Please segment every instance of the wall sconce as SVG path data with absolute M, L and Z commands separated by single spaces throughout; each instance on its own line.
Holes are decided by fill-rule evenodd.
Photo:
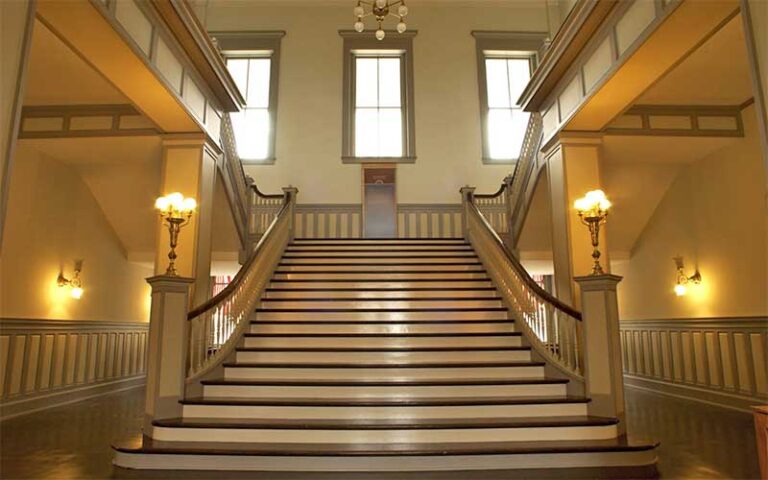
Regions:
M 608 215 L 608 211 L 612 205 L 602 190 L 594 190 L 586 193 L 584 197 L 578 199 L 574 202 L 574 206 L 583 224 L 589 228 L 593 250 L 592 256 L 594 264 L 591 275 L 602 275 L 604 272 L 600 264 L 599 259 L 601 254 L 598 249 L 600 226 L 605 223 Z
M 169 264 L 165 274 L 168 276 L 177 276 L 175 265 L 175 261 L 177 257 L 175 250 L 178 242 L 178 238 L 181 228 L 188 224 L 197 205 L 195 199 L 190 197 L 184 197 L 179 191 L 165 196 L 157 198 L 155 203 L 155 207 L 159 212 L 160 216 L 169 230 L 170 240 Z
M 687 276 L 684 272 L 684 264 L 682 256 L 677 256 L 672 258 L 675 262 L 677 271 L 677 277 L 676 284 L 674 288 L 674 291 L 677 296 L 684 296 L 687 292 L 687 284 L 692 283 L 697 285 L 701 283 L 701 276 L 697 269 L 691 277 Z
M 75 261 L 75 266 L 73 276 L 70 280 L 63 276 L 63 272 L 60 272 L 56 282 L 59 287 L 70 287 L 70 296 L 75 299 L 80 299 L 82 296 L 84 291 L 82 287 L 82 283 L 80 278 L 80 274 L 82 269 L 82 260 Z

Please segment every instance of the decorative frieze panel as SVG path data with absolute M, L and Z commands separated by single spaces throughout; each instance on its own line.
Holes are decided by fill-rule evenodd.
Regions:
M 698 319 L 685 319 L 626 321 L 621 322 L 621 336 L 623 355 L 623 368 L 629 384 L 673 394 L 744 409 L 751 404 L 765 402 L 768 396 L 768 318 L 764 317 L 746 318 Z
M 129 104 L 119 105 L 71 105 L 49 106 L 25 106 L 22 110 L 19 138 L 53 138 L 76 137 L 132 136 L 158 135 L 160 131 L 151 121 Z
M 741 111 L 747 104 L 731 106 L 698 106 L 652 105 L 638 105 L 633 107 L 612 122 L 606 129 L 606 134 L 623 135 L 653 135 L 730 137 L 744 137 L 744 132 Z
M 25 409 L 24 403 L 33 403 L 42 397 L 63 396 L 73 391 L 81 391 L 87 387 L 97 388 L 104 385 L 143 376 L 146 371 L 146 355 L 149 323 L 13 319 L 0 319 L 0 400 L 2 404 L 1 416 L 17 414 Z

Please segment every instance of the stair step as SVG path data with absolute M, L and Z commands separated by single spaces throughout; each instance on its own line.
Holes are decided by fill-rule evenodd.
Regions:
M 349 253 L 354 252 L 391 254 L 396 255 L 402 253 L 461 253 L 468 252 L 476 254 L 470 244 L 407 244 L 400 245 L 392 244 L 383 246 L 361 244 L 355 245 L 311 244 L 297 245 L 299 244 L 292 244 L 287 247 L 285 252 L 289 254 L 300 252 L 322 253 L 326 252 L 335 253 Z
M 395 289 L 399 290 L 417 288 L 437 289 L 446 288 L 495 288 L 489 279 L 471 279 L 467 280 L 453 279 L 432 280 L 428 279 L 415 279 L 395 281 L 384 279 L 357 279 L 353 280 L 337 279 L 312 279 L 304 280 L 276 279 L 272 278 L 270 282 L 269 288 L 286 289 L 318 288 L 323 289 Z
M 249 333 L 254 334 L 282 334 L 305 333 L 359 334 L 412 333 L 416 334 L 427 333 L 443 333 L 447 334 L 462 333 L 502 333 L 515 331 L 514 322 L 509 320 L 488 322 L 484 321 L 425 322 L 362 322 L 358 321 L 336 322 L 296 321 L 251 322 Z
M 318 255 L 295 254 L 291 255 L 284 255 L 281 260 L 281 265 L 468 265 L 481 265 L 476 255 L 447 255 L 443 254 L 439 255 L 371 255 L 350 254 Z
M 470 299 L 485 298 L 496 295 L 496 289 L 492 287 L 476 288 L 470 287 L 466 288 L 449 288 L 441 289 L 419 288 L 382 289 L 366 288 L 340 288 L 336 289 L 328 288 L 269 288 L 265 290 L 262 299 L 269 299 L 329 298 L 340 299 L 386 299 L 390 300 L 401 299 L 438 299 L 443 298 L 462 299 L 466 298 Z
M 289 444 L 263 443 L 166 442 L 145 437 L 135 444 L 115 446 L 115 465 L 127 468 L 188 470 L 201 470 L 331 472 L 338 476 L 340 471 L 359 472 L 412 472 L 457 470 L 568 469 L 569 478 L 594 478 L 594 469 L 582 474 L 581 468 L 599 468 L 604 472 L 611 467 L 633 466 L 633 478 L 655 478 L 659 475 L 650 466 L 656 462 L 658 443 L 622 438 L 604 440 L 508 442 L 488 442 L 478 443 L 464 442 L 411 444 L 405 443 L 386 444 L 382 443 L 293 443 Z
M 392 322 L 422 320 L 504 320 L 509 319 L 509 312 L 504 307 L 490 307 L 486 308 L 473 308 L 431 309 L 427 308 L 419 309 L 316 309 L 257 309 L 251 319 L 256 321 L 291 320 L 340 321 L 348 320 L 371 321 L 383 320 Z
M 530 348 L 526 347 L 489 348 L 482 349 L 477 347 L 460 349 L 456 348 L 389 349 L 355 348 L 277 348 L 237 349 L 235 361 L 239 363 L 279 362 L 292 363 L 310 363 L 323 364 L 343 362 L 349 363 L 400 364 L 407 363 L 411 364 L 458 363 L 464 364 L 473 362 L 506 361 L 514 362 L 531 360 Z
M 351 273 L 379 273 L 383 272 L 421 274 L 435 274 L 446 273 L 450 274 L 461 273 L 485 273 L 480 264 L 476 263 L 461 263 L 457 262 L 447 263 L 428 263 L 424 262 L 418 263 L 386 264 L 388 263 L 365 264 L 348 262 L 342 263 L 327 263 L 280 263 L 275 274 L 292 273 L 309 273 L 320 272 L 326 274 Z
M 296 239 L 289 243 L 290 246 L 303 245 L 332 245 L 336 246 L 363 245 L 373 245 L 377 246 L 384 245 L 470 245 L 464 238 L 445 238 L 441 239 L 421 238 L 344 238 L 338 239 L 302 238 Z
M 360 379 L 373 380 L 414 381 L 422 379 L 433 380 L 458 380 L 476 378 L 495 378 L 499 379 L 518 378 L 544 378 L 544 365 L 520 362 L 503 365 L 485 365 L 471 366 L 415 367 L 401 368 L 397 366 L 378 366 L 370 367 L 360 366 L 355 368 L 311 365 L 291 365 L 273 366 L 257 364 L 227 364 L 224 369 L 224 379 L 259 380 L 281 379 L 302 380 L 311 379 L 333 381 L 351 381 Z
M 388 262 L 396 262 L 403 260 L 421 259 L 423 261 L 453 259 L 473 259 L 477 260 L 477 256 L 473 249 L 469 248 L 464 249 L 448 248 L 421 249 L 411 248 L 392 250 L 372 249 L 368 248 L 352 249 L 313 249 L 307 248 L 292 249 L 285 249 L 283 260 L 332 260 L 336 259 L 351 260 L 372 260 Z
M 300 380 L 270 379 L 266 380 L 224 379 L 203 381 L 203 397 L 274 398 L 342 398 L 399 398 L 406 396 L 410 398 L 437 397 L 471 398 L 476 397 L 517 397 L 566 396 L 566 382 L 557 379 L 533 378 L 501 379 L 497 378 L 471 378 L 467 379 L 394 379 L 363 381 L 359 379 L 339 380 L 306 379 Z
M 354 281 L 365 280 L 390 281 L 397 280 L 407 281 L 420 280 L 436 280 L 443 281 L 447 279 L 460 280 L 490 280 L 484 270 L 449 270 L 436 272 L 411 270 L 392 272 L 384 270 L 372 270 L 349 272 L 337 272 L 324 270 L 312 271 L 305 270 L 297 271 L 276 270 L 272 280 L 319 280 L 323 281 L 334 280 Z
M 409 442 L 414 443 L 449 442 L 541 441 L 554 440 L 605 440 L 616 436 L 617 419 L 588 416 L 560 416 L 556 417 L 404 419 L 298 419 L 188 418 L 176 418 L 153 421 L 153 438 L 165 441 L 195 441 L 205 437 L 205 441 L 271 443 L 277 442 L 298 443 L 314 442 L 331 443 Z
M 342 348 L 351 344 L 361 348 L 365 347 L 399 349 L 406 349 L 428 347 L 439 347 L 443 348 L 476 346 L 481 347 L 512 347 L 521 346 L 521 338 L 519 332 L 506 332 L 502 333 L 460 333 L 456 334 L 434 333 L 393 334 L 387 333 L 371 333 L 349 334 L 330 333 L 284 334 L 244 334 L 244 344 L 245 348 L 276 347 L 298 348 L 302 347 L 315 348 Z
M 425 308 L 440 309 L 463 308 L 495 308 L 502 307 L 502 298 L 490 296 L 477 298 L 447 298 L 441 299 L 419 298 L 402 298 L 380 299 L 372 298 L 350 299 L 326 298 L 277 299 L 265 298 L 261 300 L 262 308 L 267 309 L 291 308 L 298 309 L 323 309 L 327 308 L 340 309 L 390 309 L 394 310 L 403 309 L 421 309 Z

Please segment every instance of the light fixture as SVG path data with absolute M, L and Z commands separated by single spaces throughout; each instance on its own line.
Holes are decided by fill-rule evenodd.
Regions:
M 80 274 L 82 269 L 82 260 L 76 260 L 73 275 L 71 279 L 67 279 L 63 274 L 63 272 L 60 272 L 56 282 L 59 287 L 70 287 L 70 296 L 75 299 L 79 300 L 82 296 L 84 291 L 82 287 L 82 283 L 80 278 Z
M 365 29 L 363 18 L 370 16 L 374 16 L 378 26 L 374 36 L 379 40 L 383 40 L 386 34 L 383 28 L 383 23 L 389 15 L 398 19 L 396 30 L 399 33 L 404 33 L 407 29 L 405 18 L 408 13 L 408 8 L 405 4 L 404 0 L 379 0 L 367 1 L 359 0 L 353 11 L 356 21 L 353 28 L 358 32 L 363 32 Z M 367 6 L 369 11 L 365 12 Z
M 684 264 L 682 256 L 677 256 L 672 258 L 675 261 L 677 272 L 676 284 L 674 288 L 674 291 L 677 296 L 682 296 L 686 295 L 688 290 L 687 285 L 690 283 L 697 285 L 701 283 L 701 276 L 697 269 L 692 276 L 687 276 L 684 271 Z
M 165 196 L 157 198 L 155 202 L 155 207 L 159 212 L 162 219 L 169 230 L 170 240 L 169 264 L 165 274 L 169 276 L 177 276 L 175 265 L 175 261 L 177 257 L 175 250 L 178 242 L 178 238 L 181 228 L 188 224 L 197 205 L 195 199 L 190 197 L 184 197 L 180 192 L 175 192 Z
M 595 190 L 587 192 L 585 196 L 575 201 L 574 206 L 583 224 L 589 228 L 593 250 L 592 256 L 594 263 L 591 275 L 602 275 L 604 272 L 600 264 L 599 259 L 601 254 L 598 249 L 599 239 L 599 230 L 601 225 L 605 223 L 608 215 L 608 211 L 612 205 L 602 190 Z

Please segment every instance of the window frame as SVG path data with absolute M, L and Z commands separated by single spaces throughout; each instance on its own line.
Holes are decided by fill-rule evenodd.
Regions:
M 268 153 L 266 159 L 255 159 L 241 158 L 241 163 L 255 165 L 272 164 L 276 163 L 276 143 L 279 73 L 281 41 L 285 35 L 285 31 L 238 31 L 236 32 L 211 32 L 210 34 L 216 41 L 217 46 L 225 61 L 231 58 L 270 58 L 269 100 L 268 113 L 271 127 L 268 137 Z
M 341 159 L 343 163 L 414 163 L 416 159 L 415 140 L 415 123 L 413 73 L 413 52 L 412 41 L 417 31 L 407 31 L 401 34 L 388 31 L 384 40 L 376 40 L 372 31 L 360 33 L 341 29 L 339 33 L 343 40 L 343 63 L 342 152 Z M 401 58 L 400 66 L 401 70 L 400 81 L 403 141 L 403 152 L 401 156 L 383 157 L 355 156 L 356 59 L 360 57 L 378 58 L 387 56 Z
M 540 54 L 549 35 L 547 32 L 513 32 L 491 31 L 471 31 L 472 36 L 476 39 L 476 50 L 478 81 L 479 102 L 481 122 L 482 163 L 492 165 L 515 164 L 520 158 L 498 159 L 492 158 L 490 154 L 489 131 L 488 121 L 490 109 L 488 105 L 486 58 L 507 58 L 528 59 L 530 63 L 531 78 L 537 66 Z M 487 55 L 488 51 L 500 52 L 499 54 Z

